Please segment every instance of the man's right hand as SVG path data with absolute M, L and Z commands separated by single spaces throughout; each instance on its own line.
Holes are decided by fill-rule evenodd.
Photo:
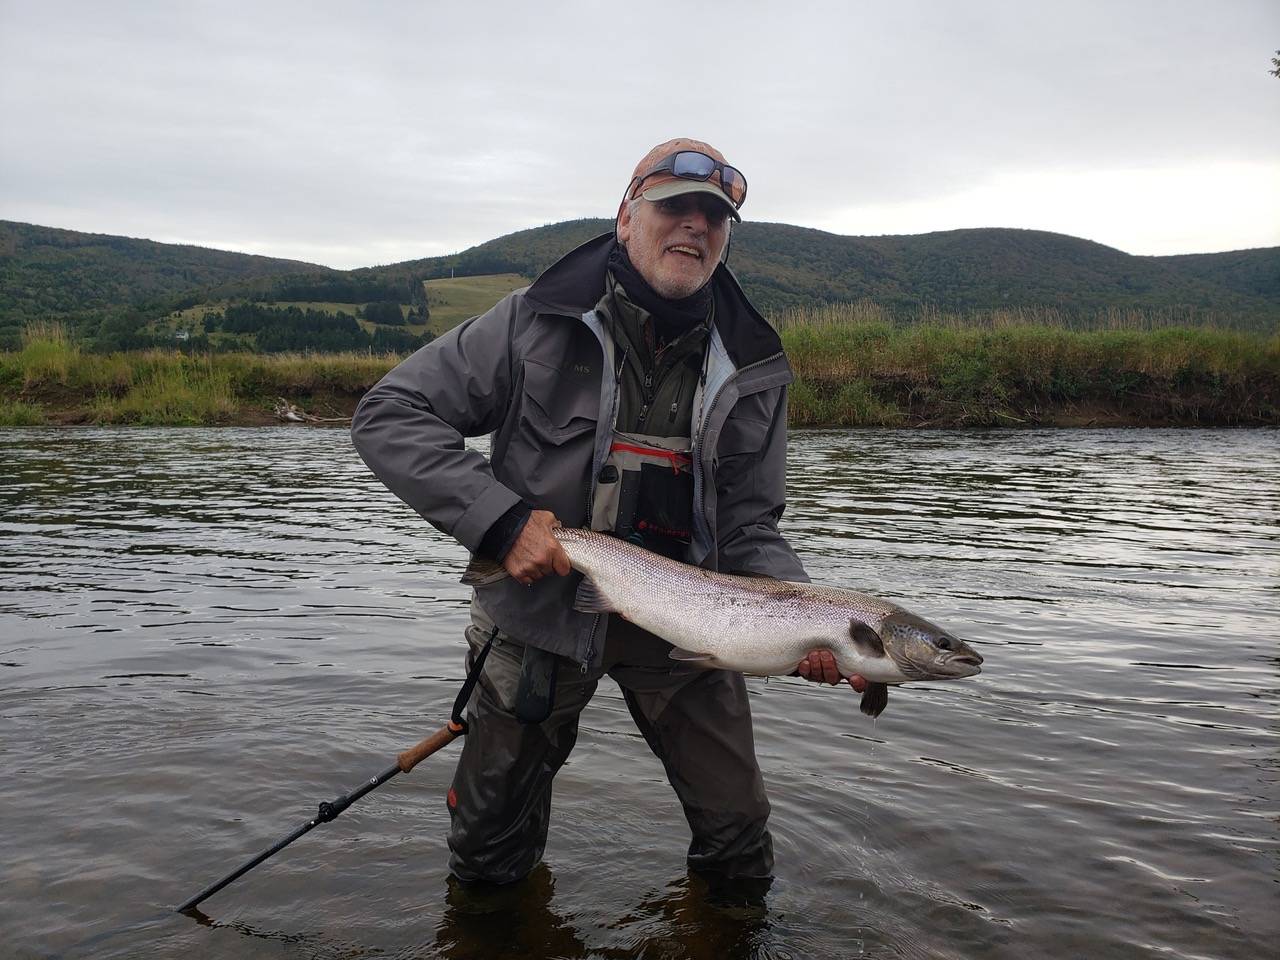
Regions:
M 567 575 L 571 569 L 568 557 L 563 548 L 552 534 L 552 530 L 561 525 L 551 511 L 533 510 L 516 540 L 503 560 L 503 566 L 513 578 L 527 586 L 549 574 Z
M 860 693 L 866 690 L 868 682 L 862 675 L 854 674 L 846 678 L 841 676 L 832 653 L 827 649 L 811 651 L 798 665 L 797 674 L 809 681 L 836 685 L 845 679 L 855 691 Z

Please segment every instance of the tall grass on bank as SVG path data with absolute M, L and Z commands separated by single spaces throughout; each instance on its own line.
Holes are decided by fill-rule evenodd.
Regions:
M 1207 328 L 1128 329 L 1120 320 L 1116 328 L 1085 331 L 991 316 L 989 325 L 965 325 L 954 317 L 908 324 L 888 321 L 873 305 L 854 304 L 788 316 L 781 333 L 797 378 L 791 393 L 790 416 L 796 426 L 959 426 L 1109 423 L 1178 424 L 1280 424 L 1280 336 Z M 42 421 L 159 424 L 271 423 L 274 399 L 282 396 L 324 416 L 349 414 L 359 396 L 400 359 L 394 354 L 261 355 L 242 353 L 191 355 L 157 350 L 99 355 L 79 350 L 56 325 L 30 328 L 20 351 L 0 354 L 0 426 Z
M 771 318 L 779 330 L 883 323 L 895 326 L 932 326 L 967 329 L 1002 329 L 1031 326 L 1083 331 L 1114 330 L 1148 331 L 1175 328 L 1212 328 L 1231 325 L 1215 323 L 1221 318 L 1211 312 L 1191 307 L 1148 309 L 1112 306 L 1084 312 L 1069 310 L 1047 305 L 1035 305 L 950 312 L 944 312 L 932 304 L 895 308 L 866 299 L 852 302 L 824 304 L 788 309 Z
M 51 381 L 66 384 L 71 369 L 79 357 L 79 347 L 73 343 L 66 328 L 60 321 L 35 321 L 25 327 L 22 337 L 22 347 L 18 355 L 18 362 L 23 372 L 24 386 Z
M 39 404 L 16 401 L 0 400 L 0 427 L 42 426 L 47 422 L 43 409 Z
M 1100 421 L 1184 424 L 1280 423 L 1280 337 L 1216 329 L 1186 329 L 1073 331 L 1045 325 L 1014 325 L 984 328 L 928 324 L 900 326 L 869 319 L 856 307 L 843 324 L 832 309 L 815 325 L 790 324 L 782 336 L 798 378 L 791 396 L 791 422 L 801 426 L 996 425 Z
M 400 359 L 394 354 L 261 355 L 244 353 L 190 354 L 159 350 L 104 354 L 83 353 L 56 325 L 29 328 L 22 351 L 0 355 L 0 424 L 12 425 L 45 419 L 42 408 L 60 411 L 65 419 L 103 423 L 198 425 L 269 419 L 275 397 L 344 401 L 360 395 Z
M 100 423 L 134 423 L 144 425 L 195 425 L 229 422 L 234 418 L 238 408 L 227 371 L 216 367 L 211 356 L 178 356 L 182 362 L 165 362 L 158 356 L 149 356 L 139 374 L 118 396 L 109 392 L 98 393 L 93 400 L 93 419 Z

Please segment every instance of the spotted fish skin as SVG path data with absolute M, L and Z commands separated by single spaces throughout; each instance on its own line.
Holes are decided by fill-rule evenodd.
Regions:
M 867 594 L 830 586 L 721 574 L 669 559 L 613 537 L 581 529 L 558 528 L 553 532 L 572 564 L 585 578 L 576 606 L 581 610 L 616 613 L 674 645 L 673 657 L 755 675 L 792 675 L 799 661 L 815 649 L 830 649 L 843 676 L 858 674 L 875 684 L 897 684 L 912 680 L 966 677 L 980 672 L 981 657 L 963 641 L 897 605 Z

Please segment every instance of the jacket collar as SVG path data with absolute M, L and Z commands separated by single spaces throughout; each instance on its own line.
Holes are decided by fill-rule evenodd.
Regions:
M 611 231 L 592 239 L 569 252 L 540 275 L 526 291 L 526 300 L 538 312 L 578 317 L 594 307 L 605 289 L 607 262 L 615 241 Z M 750 303 L 734 275 L 724 264 L 717 266 L 712 278 L 715 302 L 714 321 L 727 351 L 737 369 L 770 357 L 782 351 L 781 341 L 776 331 Z

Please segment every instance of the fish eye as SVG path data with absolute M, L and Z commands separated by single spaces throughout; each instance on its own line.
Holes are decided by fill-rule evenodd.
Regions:
M 954 649 L 954 643 L 953 638 L 944 635 L 937 638 L 936 645 L 939 649 L 946 651 L 950 651 Z

